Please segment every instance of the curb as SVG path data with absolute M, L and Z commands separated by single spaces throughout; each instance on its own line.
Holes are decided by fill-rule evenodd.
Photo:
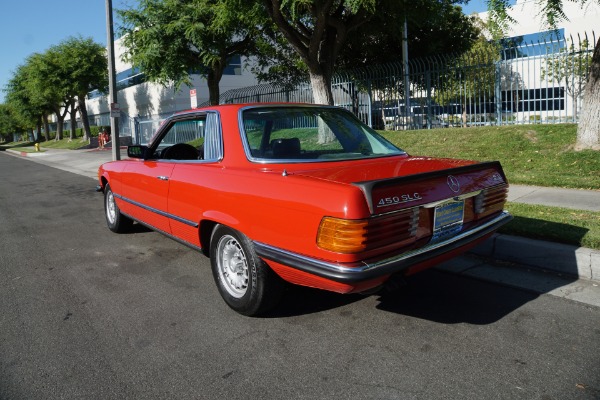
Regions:
M 32 157 L 43 156 L 48 151 L 32 152 L 27 152 L 10 149 L 5 149 L 6 152 L 21 156 L 22 157 Z
M 496 234 L 469 252 L 476 255 L 509 261 L 535 268 L 560 274 L 600 282 L 600 251 L 592 249 L 557 243 L 537 240 L 514 236 L 500 234 Z

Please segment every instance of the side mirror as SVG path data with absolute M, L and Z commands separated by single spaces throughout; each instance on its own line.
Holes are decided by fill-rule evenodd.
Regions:
M 139 145 L 129 145 L 127 149 L 127 154 L 129 158 L 132 158 L 145 159 L 146 152 L 147 150 L 147 146 Z

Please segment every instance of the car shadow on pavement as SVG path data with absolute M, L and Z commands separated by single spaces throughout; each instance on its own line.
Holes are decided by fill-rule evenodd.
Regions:
M 268 318 L 279 318 L 318 313 L 342 307 L 363 300 L 367 296 L 360 294 L 349 294 L 345 295 L 317 289 L 289 284 L 286 289 L 285 293 L 281 302 L 276 308 L 265 316 Z
M 264 317 L 271 318 L 278 318 L 318 313 L 348 306 L 354 303 L 365 301 L 364 305 L 360 305 L 362 312 L 370 313 L 378 310 L 446 324 L 466 323 L 476 325 L 492 324 L 539 296 L 535 293 L 436 270 L 427 270 L 407 279 L 406 284 L 389 291 L 384 289 L 380 293 L 372 295 L 353 294 L 345 295 L 314 289 L 291 285 L 279 307 Z M 366 308 L 375 307 L 372 311 Z M 373 298 L 376 302 L 373 306 Z
M 440 323 L 449 324 L 466 323 L 476 325 L 491 324 L 501 319 L 539 296 L 535 293 L 498 284 L 435 270 L 428 270 L 409 278 L 407 285 L 393 292 L 379 295 L 377 309 Z
M 126 233 L 127 234 L 137 234 L 142 233 L 155 232 L 154 230 L 140 223 L 135 222 L 129 229 Z

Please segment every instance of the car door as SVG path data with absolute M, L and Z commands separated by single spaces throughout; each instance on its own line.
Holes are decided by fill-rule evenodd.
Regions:
M 170 225 L 172 235 L 184 241 L 193 246 L 200 247 L 200 239 L 198 231 L 199 223 L 208 202 L 214 201 L 211 192 L 206 190 L 209 183 L 218 180 L 222 180 L 221 167 L 220 162 L 223 157 L 223 147 L 219 117 L 216 112 L 207 112 L 202 114 L 198 113 L 188 123 L 188 130 L 195 126 L 197 139 L 187 144 L 196 144 L 200 153 L 199 160 L 195 161 L 189 160 L 177 162 L 174 167 L 170 183 L 168 207 L 171 216 Z M 188 138 L 192 137 L 188 132 Z
M 128 205 L 128 214 L 140 221 L 167 234 L 171 234 L 170 221 L 179 217 L 169 212 L 168 203 L 168 197 L 172 173 L 176 164 L 187 162 L 198 162 L 200 154 L 199 148 L 203 141 L 203 124 L 198 122 L 194 115 L 188 116 L 175 116 L 165 124 L 157 134 L 153 144 L 148 148 L 148 154 L 145 159 L 130 163 L 126 168 L 123 175 L 124 198 Z
M 123 195 L 125 202 L 129 203 L 125 211 L 135 219 L 146 224 L 155 229 L 162 231 L 166 233 L 170 233 L 169 221 L 167 210 L 167 206 L 169 186 L 169 181 L 173 168 L 174 164 L 166 160 L 141 160 L 138 162 L 132 162 L 126 168 L 123 174 Z

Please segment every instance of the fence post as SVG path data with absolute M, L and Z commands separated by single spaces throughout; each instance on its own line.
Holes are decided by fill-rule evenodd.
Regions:
M 495 100 L 494 102 L 496 110 L 496 124 L 501 127 L 502 124 L 502 103 L 501 80 L 501 74 L 502 70 L 501 65 L 501 61 L 497 61 L 495 64 L 495 96 L 494 94 Z
M 431 129 L 432 127 L 432 115 L 431 88 L 431 71 L 427 69 L 426 74 L 426 83 L 427 97 L 426 101 L 427 107 L 427 129 Z
M 371 80 L 367 78 L 367 84 L 368 104 L 368 126 L 372 128 L 373 127 L 372 114 L 372 95 Z

